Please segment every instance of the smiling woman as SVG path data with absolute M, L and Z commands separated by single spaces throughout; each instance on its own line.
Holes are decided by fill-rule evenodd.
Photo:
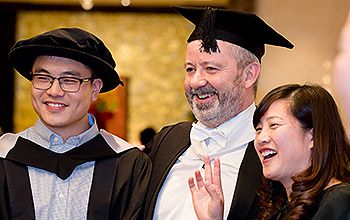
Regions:
M 306 167 L 308 166 L 312 148 L 312 129 L 308 128 L 303 128 L 297 119 L 290 113 L 289 108 L 291 101 L 286 99 L 281 99 L 273 102 L 261 118 L 256 127 L 255 147 L 260 157 L 261 162 L 263 166 L 263 172 L 265 177 L 272 180 L 276 180 L 282 183 L 289 193 L 291 190 L 291 186 L 293 182 L 291 177 L 300 172 Z
M 253 123 L 256 128 L 256 135 L 255 146 L 263 166 L 263 170 L 265 178 L 263 183 L 259 190 L 260 208 L 258 219 L 330 219 L 347 219 L 350 209 L 350 169 L 348 165 L 350 161 L 350 147 L 335 103 L 331 95 L 322 87 L 315 85 L 299 85 L 293 84 L 279 87 L 273 90 L 266 95 L 258 106 L 254 115 Z

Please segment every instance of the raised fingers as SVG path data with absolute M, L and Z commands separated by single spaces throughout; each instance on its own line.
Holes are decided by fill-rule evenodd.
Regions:
M 211 166 L 210 159 L 207 155 L 204 159 L 205 167 L 204 176 L 205 174 L 205 181 L 207 184 L 211 184 L 213 183 L 212 170 Z
M 221 173 L 220 160 L 219 158 L 215 158 L 214 161 L 214 169 L 213 182 L 215 186 L 217 186 L 221 188 Z
M 188 184 L 191 191 L 192 193 L 194 189 L 195 190 L 196 190 L 196 186 L 194 182 L 194 178 L 192 177 L 191 176 L 188 180 Z
M 195 172 L 195 176 L 196 182 L 198 189 L 200 189 L 205 186 L 203 185 L 205 184 L 203 180 L 202 176 L 199 170 L 196 170 Z

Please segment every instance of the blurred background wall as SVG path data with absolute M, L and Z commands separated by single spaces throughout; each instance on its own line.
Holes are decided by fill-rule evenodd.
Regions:
M 275 0 L 260 0 L 256 2 L 256 12 L 275 28 L 286 36 L 294 43 L 295 47 L 292 51 L 284 50 L 273 47 L 267 47 L 266 55 L 263 59 L 262 77 L 259 86 L 259 93 L 257 99 L 259 101 L 263 95 L 276 86 L 288 83 L 317 83 L 328 89 L 333 95 L 337 99 L 336 95 L 333 91 L 332 82 L 333 60 L 337 52 L 337 44 L 340 31 L 350 9 L 350 0 L 344 0 L 331 1 L 323 0 L 316 1 L 312 0 L 297 1 L 289 0 L 280 1 Z M 346 122 L 348 128 L 350 122 Z
M 123 87 L 118 87 L 117 90 L 125 90 L 127 94 L 126 134 L 124 138 L 133 143 L 138 143 L 140 131 L 149 126 L 153 127 L 157 130 L 167 124 L 185 120 L 192 120 L 192 116 L 185 99 L 183 89 L 185 48 L 188 35 L 194 27 L 183 18 L 172 11 L 169 6 L 177 1 L 153 0 L 133 0 L 127 7 L 120 5 L 129 1 L 95 0 L 93 8 L 89 10 L 83 10 L 78 0 L 59 1 L 37 0 L 6 1 L 0 0 L 0 24 L 4 27 L 0 36 L 2 52 L 0 52 L 0 91 L 5 100 L 0 107 L 0 124 L 4 131 L 20 131 L 32 125 L 37 120 L 31 106 L 30 93 L 30 83 L 18 74 L 13 72 L 6 62 L 6 53 L 15 40 L 30 37 L 44 31 L 59 27 L 81 27 L 99 36 L 111 50 L 117 63 L 117 70 L 119 74 L 127 79 L 127 85 Z M 179 5 L 212 5 L 257 13 L 268 23 L 294 43 L 295 48 L 290 50 L 267 46 L 266 53 L 262 61 L 262 72 L 258 92 L 257 101 L 272 88 L 285 83 L 318 83 L 324 86 L 332 92 L 331 79 L 333 59 L 335 55 L 340 28 L 344 21 L 350 6 L 350 0 L 339 0 L 332 2 L 325 0 L 313 1 L 307 0 L 300 2 L 289 0 L 279 1 L 275 0 L 235 1 L 217 0 L 219 1 L 178 1 Z

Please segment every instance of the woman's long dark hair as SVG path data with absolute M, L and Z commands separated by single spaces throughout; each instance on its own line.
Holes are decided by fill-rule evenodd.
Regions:
M 291 101 L 289 109 L 290 113 L 298 120 L 304 130 L 308 130 L 313 129 L 313 147 L 310 160 L 310 166 L 300 173 L 292 178 L 294 182 L 292 186 L 292 190 L 288 207 L 287 219 L 308 219 L 314 214 L 310 212 L 317 206 L 317 200 L 319 196 L 333 178 L 337 179 L 344 182 L 350 182 L 350 146 L 335 102 L 331 95 L 323 88 L 317 85 L 305 85 L 291 84 L 278 87 L 267 94 L 259 104 L 254 114 L 253 121 L 255 128 L 274 101 L 282 99 L 286 99 Z M 259 190 L 260 208 L 258 219 L 273 219 L 274 214 L 282 209 L 286 198 L 285 193 L 280 186 L 272 181 L 265 179 Z

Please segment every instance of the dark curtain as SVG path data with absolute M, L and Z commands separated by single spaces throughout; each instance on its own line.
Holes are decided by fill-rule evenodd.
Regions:
M 3 132 L 13 132 L 13 118 L 14 102 L 13 104 L 14 96 L 14 73 L 8 62 L 8 57 L 7 59 L 8 52 L 14 43 L 15 41 L 16 15 L 16 10 L 5 7 L 0 5 L 0 95 L 0 126 Z

